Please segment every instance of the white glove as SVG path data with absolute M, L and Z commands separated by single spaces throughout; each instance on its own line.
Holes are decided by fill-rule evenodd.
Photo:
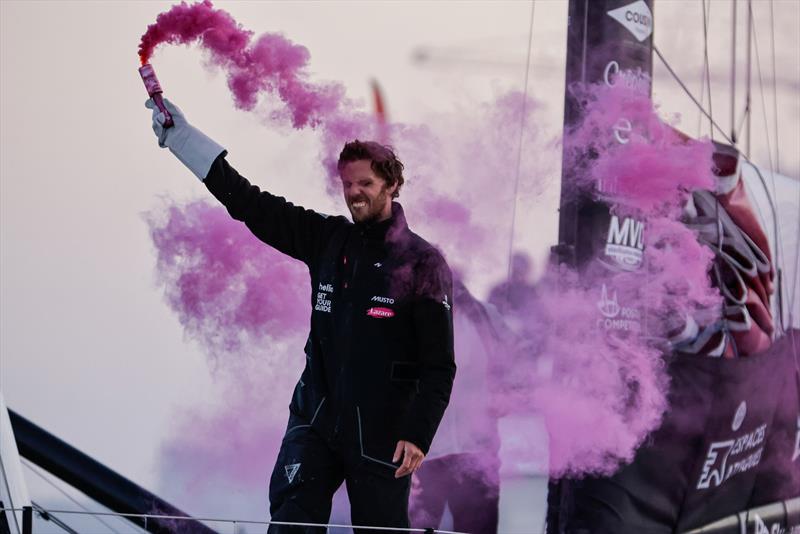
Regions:
M 217 157 L 226 150 L 223 147 L 189 124 L 180 109 L 165 98 L 163 101 L 165 106 L 172 116 L 174 124 L 171 128 L 163 128 L 165 117 L 151 98 L 145 102 L 145 107 L 152 110 L 152 128 L 158 138 L 159 146 L 163 148 L 167 147 L 190 171 L 202 181 L 206 178 L 212 164 Z

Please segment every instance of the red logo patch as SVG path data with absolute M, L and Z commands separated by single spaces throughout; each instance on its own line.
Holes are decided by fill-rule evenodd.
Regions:
M 382 307 L 373 307 L 367 310 L 367 315 L 376 318 L 392 318 L 395 314 L 393 310 L 388 308 Z

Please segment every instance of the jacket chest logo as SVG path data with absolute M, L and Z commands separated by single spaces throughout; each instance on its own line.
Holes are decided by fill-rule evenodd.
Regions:
M 331 313 L 333 285 L 329 283 L 325 284 L 321 283 L 318 286 L 318 291 L 316 297 L 316 301 L 314 309 L 316 311 L 327 313 Z
M 396 313 L 390 308 L 381 306 L 369 308 L 366 313 L 369 316 L 375 318 L 392 318 Z M 369 300 L 373 303 L 388 305 L 392 305 L 395 304 L 395 299 L 390 297 L 375 295 Z
M 372 307 L 367 310 L 366 314 L 371 317 L 376 318 L 389 318 L 394 317 L 395 313 L 392 309 L 383 307 Z

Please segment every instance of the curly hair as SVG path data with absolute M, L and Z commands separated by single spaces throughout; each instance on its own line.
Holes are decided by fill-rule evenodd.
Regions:
M 361 141 L 357 139 L 345 144 L 340 154 L 337 167 L 340 172 L 347 163 L 362 160 L 370 160 L 372 170 L 385 181 L 388 188 L 398 184 L 391 198 L 397 198 L 404 181 L 403 172 L 404 164 L 399 160 L 390 146 L 385 146 L 373 141 Z

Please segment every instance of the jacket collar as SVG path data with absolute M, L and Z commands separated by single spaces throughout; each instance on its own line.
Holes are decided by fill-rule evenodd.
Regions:
M 378 222 L 358 223 L 354 224 L 361 234 L 366 237 L 371 239 L 386 240 L 387 236 L 390 238 L 408 229 L 407 223 L 402 206 L 397 201 L 392 201 L 392 215 L 388 219 Z

